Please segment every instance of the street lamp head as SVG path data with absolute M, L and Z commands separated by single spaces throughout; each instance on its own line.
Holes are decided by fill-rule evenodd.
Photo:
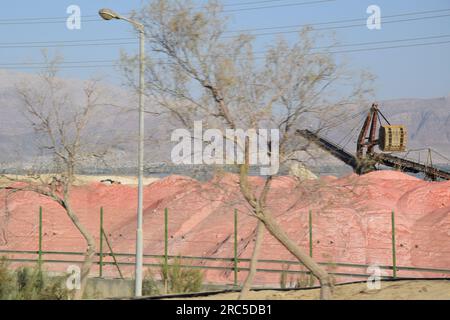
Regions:
M 104 20 L 119 19 L 121 18 L 120 15 L 111 10 L 111 9 L 104 8 L 99 10 L 99 14 Z

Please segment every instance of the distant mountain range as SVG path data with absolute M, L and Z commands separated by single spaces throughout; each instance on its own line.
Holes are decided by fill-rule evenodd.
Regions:
M 379 102 L 380 109 L 392 124 L 405 124 L 408 131 L 408 149 L 419 149 L 430 148 L 442 155 L 433 154 L 435 163 L 450 163 L 446 159 L 450 158 L 450 96 L 430 99 L 403 99 L 384 101 Z M 18 166 L 25 166 L 38 157 L 45 157 L 36 146 L 36 135 L 30 127 L 29 123 L 20 110 L 20 102 L 14 85 L 24 80 L 34 82 L 38 81 L 35 75 L 17 73 L 0 70 L 0 166 L 11 168 Z M 103 143 L 109 138 L 116 136 L 126 137 L 124 142 L 119 142 L 112 147 L 109 159 L 114 167 L 133 167 L 135 163 L 136 146 L 134 138 L 137 130 L 137 112 L 119 112 L 111 106 L 105 106 L 89 129 L 92 137 L 96 138 L 98 143 Z M 172 145 L 170 141 L 171 125 L 168 116 L 147 116 L 146 125 L 146 136 L 150 138 L 147 143 L 152 148 L 146 147 L 146 158 L 148 162 L 157 163 L 168 161 Z M 370 105 L 349 108 L 348 113 L 353 114 L 361 113 L 359 117 L 348 121 L 336 128 L 324 132 L 330 139 L 345 146 L 350 151 L 355 150 L 355 141 L 365 115 L 364 110 L 369 110 Z M 121 105 L 125 107 L 136 104 L 132 94 L 122 88 L 111 86 L 105 86 L 106 91 L 114 94 L 114 105 Z M 70 86 L 81 100 L 82 80 L 70 80 Z M 324 165 L 339 165 L 339 161 L 320 152 Z M 426 150 L 409 152 L 408 157 L 416 159 L 420 157 L 422 161 L 426 159 Z

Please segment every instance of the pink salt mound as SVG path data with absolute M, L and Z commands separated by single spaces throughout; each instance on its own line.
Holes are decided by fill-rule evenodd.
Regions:
M 275 177 L 268 199 L 269 208 L 282 228 L 306 253 L 309 249 L 308 212 L 312 211 L 313 239 L 313 257 L 320 262 L 387 265 L 392 265 L 391 238 L 391 211 L 395 212 L 396 226 L 397 262 L 398 266 L 450 269 L 450 182 L 426 182 L 394 171 L 380 171 L 361 176 L 352 175 L 339 179 L 328 177 L 296 185 L 296 180 L 289 177 Z M 249 214 L 248 207 L 240 194 L 237 175 L 225 174 L 204 183 L 186 177 L 170 176 L 145 187 L 144 216 L 145 253 L 162 255 L 164 251 L 164 207 L 169 209 L 169 254 L 176 255 L 231 258 L 234 250 L 233 217 L 234 208 L 238 209 L 238 255 L 243 259 L 251 257 L 256 220 Z M 43 206 L 43 248 L 47 251 L 84 251 L 86 246 L 79 233 L 59 206 L 49 199 L 29 192 L 17 193 L 7 198 L 3 190 L 0 194 L 0 250 L 36 250 L 38 245 L 38 207 Z M 104 208 L 104 229 L 115 253 L 134 253 L 137 193 L 133 186 L 93 184 L 73 188 L 72 204 L 81 221 L 96 238 L 98 243 L 100 206 Z M 295 260 L 293 256 L 270 235 L 266 234 L 259 259 L 272 259 Z M 208 270 L 205 274 L 207 282 L 230 283 L 233 277 L 232 271 Z M 278 285 L 280 274 L 259 272 L 256 279 L 257 284 Z M 428 276 L 441 277 L 449 275 L 437 272 L 430 273 L 399 270 L 399 276 L 423 277 Z M 346 273 L 363 273 L 367 270 L 334 266 L 331 271 Z M 232 267 L 232 262 L 217 262 L 202 260 L 195 264 Z M 259 268 L 282 269 L 282 264 L 260 263 Z M 46 263 L 48 269 L 65 271 L 66 265 Z M 112 265 L 104 268 L 105 275 L 117 276 L 117 271 Z M 262 178 L 253 177 L 249 180 L 260 190 L 263 184 Z M 47 259 L 75 259 L 75 256 L 47 255 Z M 131 276 L 133 267 L 121 267 L 124 273 Z M 239 282 L 245 278 L 246 272 L 240 271 Z M 346 277 L 338 277 L 338 281 L 356 280 Z M 120 257 L 121 261 L 132 262 L 132 258 Z M 147 258 L 145 262 L 157 262 L 161 260 Z M 94 267 L 91 274 L 97 275 L 98 269 Z M 299 266 L 293 265 L 290 270 L 297 270 Z M 244 262 L 240 262 L 241 268 L 248 265 Z
M 382 170 L 380 171 L 374 171 L 366 174 L 361 177 L 366 178 L 381 179 L 396 180 L 412 180 L 419 181 L 421 180 L 417 178 L 402 172 L 390 170 Z

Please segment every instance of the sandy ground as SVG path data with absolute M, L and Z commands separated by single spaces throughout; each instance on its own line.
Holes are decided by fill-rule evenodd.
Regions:
M 100 182 L 103 180 L 107 180 L 109 179 L 113 181 L 118 182 L 125 185 L 137 185 L 137 177 L 131 176 L 102 175 L 77 175 L 76 178 L 75 185 L 84 185 L 89 184 L 95 182 Z M 144 185 L 147 185 L 159 180 L 159 178 L 149 177 L 144 177 Z M 48 174 L 44 174 L 39 177 L 42 181 L 46 182 L 50 182 L 53 175 Z M 30 177 L 18 175 L 5 175 L 9 177 L 13 179 L 30 180 Z M 4 178 L 2 180 L 0 177 L 0 183 L 5 183 L 9 181 Z
M 444 280 L 404 280 L 406 281 L 382 282 L 380 290 L 368 290 L 366 283 L 349 284 L 336 286 L 334 289 L 333 299 L 338 300 L 450 300 L 450 281 Z M 319 299 L 319 289 L 311 289 L 309 290 L 303 290 L 281 291 L 271 290 L 253 291 L 249 294 L 248 299 L 253 300 L 304 300 Z M 237 299 L 237 293 L 228 293 L 226 294 L 219 294 L 212 296 L 196 298 L 194 299 L 219 300 L 233 300 Z

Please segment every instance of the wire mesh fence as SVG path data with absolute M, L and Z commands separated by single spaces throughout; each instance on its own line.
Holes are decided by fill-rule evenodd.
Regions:
M 144 266 L 148 268 L 160 268 L 170 263 L 173 259 L 178 258 L 183 262 L 182 267 L 201 270 L 211 273 L 215 272 L 222 275 L 229 285 L 239 286 L 249 269 L 250 258 L 241 257 L 238 248 L 239 234 L 238 211 L 234 210 L 233 221 L 233 235 L 228 242 L 221 244 L 224 252 L 232 252 L 234 256 L 219 256 L 215 254 L 199 255 L 178 255 L 169 254 L 171 242 L 169 235 L 169 211 L 164 209 L 164 238 L 159 240 L 150 238 L 143 239 L 146 244 L 157 244 L 162 250 L 154 254 L 144 254 Z M 27 238 L 26 246 L 32 245 L 38 250 L 0 250 L 0 256 L 5 256 L 8 261 L 17 264 L 26 264 L 37 263 L 55 270 L 62 270 L 61 266 L 83 263 L 85 253 L 82 246 L 73 245 L 73 251 L 44 250 L 45 244 L 43 237 L 43 209 L 39 208 L 39 233 L 37 237 L 29 236 L 13 235 L 12 238 Z M 103 228 L 104 215 L 102 207 L 100 213 L 100 229 L 96 239 L 99 244 L 94 263 L 95 267 L 91 271 L 91 276 L 104 277 L 133 277 L 135 261 L 135 254 L 131 252 L 116 251 L 108 233 Z M 382 278 L 450 278 L 450 268 L 432 268 L 425 266 L 413 266 L 397 265 L 397 245 L 395 221 L 395 212 L 390 214 L 391 231 L 390 240 L 391 244 L 372 248 L 385 253 L 388 252 L 392 256 L 391 263 L 377 266 L 382 272 Z M 370 276 L 370 269 L 374 265 L 329 261 L 318 262 L 339 282 L 345 282 L 366 279 Z M 287 275 L 293 277 L 298 277 L 311 274 L 299 262 L 293 259 L 262 259 L 258 260 L 258 273 L 270 274 L 272 281 L 275 276 Z M 307 246 L 309 250 L 309 254 L 314 257 L 315 249 L 313 226 L 314 226 L 313 214 L 309 210 L 308 219 Z M 218 244 L 219 241 L 203 240 L 182 240 L 194 246 L 201 246 L 205 244 Z M 127 243 L 127 247 L 133 247 L 135 239 L 123 237 L 119 241 Z M 274 251 L 282 248 L 278 243 L 265 243 L 264 246 L 273 247 Z M 64 238 L 65 241 L 75 241 L 76 237 L 69 237 L 59 236 L 54 239 L 58 244 L 58 239 Z M 333 246 L 323 242 L 322 247 Z

